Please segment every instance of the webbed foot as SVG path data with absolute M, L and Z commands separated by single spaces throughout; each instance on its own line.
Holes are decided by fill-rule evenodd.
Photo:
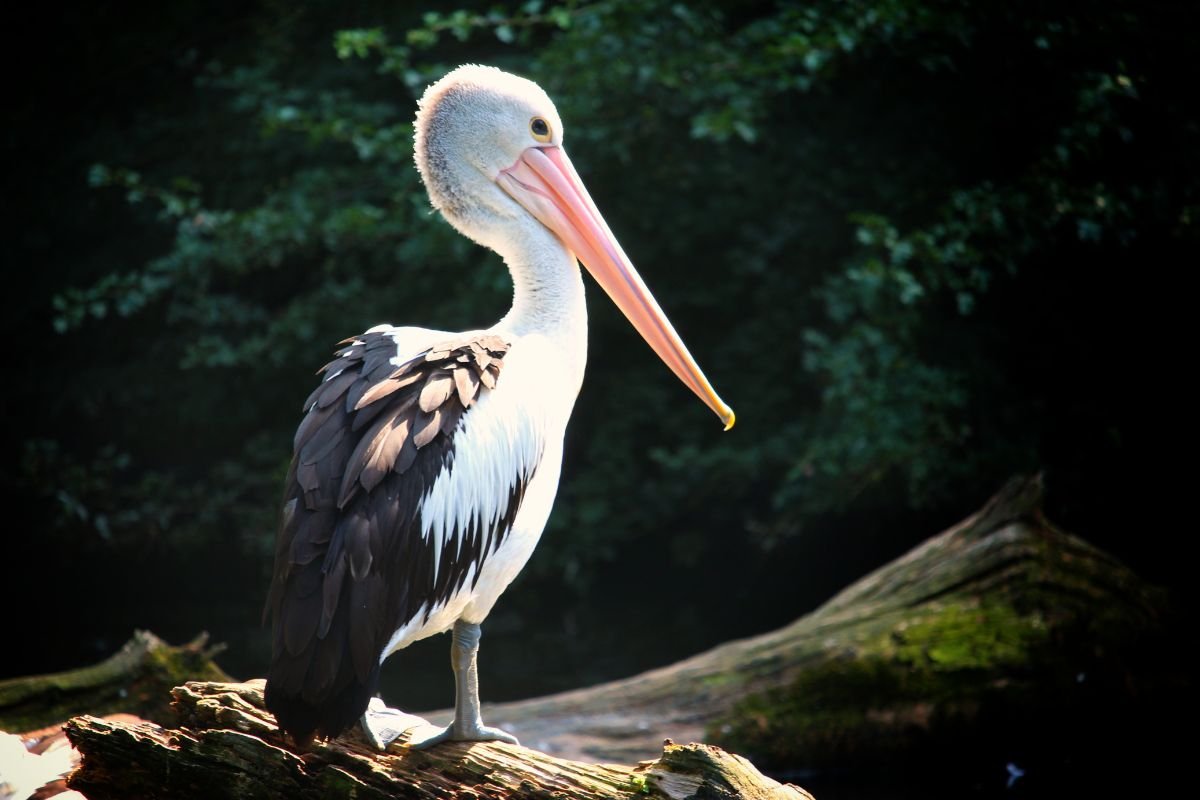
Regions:
M 437 729 L 421 717 L 387 707 L 381 698 L 371 698 L 368 708 L 360 720 L 360 724 L 365 736 L 374 747 L 381 751 L 386 750 L 389 745 L 405 733 L 418 728 Z M 417 731 L 414 736 L 427 732 Z
M 414 749 L 422 750 L 446 741 L 498 741 L 516 745 L 519 743 L 516 737 L 498 728 L 488 727 L 479 723 L 464 725 L 459 725 L 456 721 L 443 729 L 427 732 L 415 731 L 408 745 Z

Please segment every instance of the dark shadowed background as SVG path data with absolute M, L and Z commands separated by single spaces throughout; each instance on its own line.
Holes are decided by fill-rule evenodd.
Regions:
M 589 283 L 592 337 L 588 375 L 570 429 L 560 499 L 537 554 L 485 624 L 481 668 L 485 700 L 525 697 L 623 676 L 791 621 L 851 581 L 973 510 L 1012 473 L 1045 469 L 1049 516 L 1193 604 L 1182 511 L 1192 430 L 1186 415 L 1191 277 L 1200 261 L 1200 117 L 1195 4 L 1160 0 L 1068 2 L 912 0 L 794 3 L 566 2 L 417 4 L 190 1 L 56 5 L 8 32 L 4 179 L 6 368 L 2 402 L 4 537 L 0 677 L 70 668 L 105 657 L 141 627 L 178 642 L 204 629 L 231 646 L 220 662 L 239 678 L 263 674 L 270 651 L 260 623 L 281 490 L 300 405 L 337 341 L 383 321 L 453 329 L 487 326 L 505 312 L 511 289 L 502 263 L 433 217 L 411 162 L 411 121 L 423 86 L 460 62 L 491 63 L 537 80 L 559 104 L 567 147 L 603 213 L 739 422 L 729 434 L 657 360 L 598 289 Z M 440 636 L 390 660 L 383 673 L 388 700 L 416 710 L 452 702 L 447 640 Z

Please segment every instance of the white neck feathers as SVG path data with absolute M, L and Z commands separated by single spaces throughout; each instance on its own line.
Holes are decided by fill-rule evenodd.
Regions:
M 587 315 L 582 277 L 575 257 L 554 234 L 530 217 L 513 226 L 517 230 L 496 248 L 508 265 L 514 284 L 514 296 L 512 308 L 497 327 L 502 327 L 518 335 L 541 333 L 568 340 L 575 346 L 586 348 Z

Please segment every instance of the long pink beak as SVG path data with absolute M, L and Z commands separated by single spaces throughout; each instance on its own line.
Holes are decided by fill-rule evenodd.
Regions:
M 559 146 L 527 148 L 512 167 L 502 171 L 497 179 L 500 186 L 560 238 L 585 266 L 647 342 L 680 379 L 718 415 L 728 431 L 735 423 L 735 412 L 720 399 L 614 237 L 594 204 L 565 152 Z

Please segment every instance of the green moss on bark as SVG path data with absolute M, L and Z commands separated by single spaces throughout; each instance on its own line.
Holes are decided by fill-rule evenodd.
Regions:
M 229 681 L 229 677 L 211 658 L 223 648 L 210 646 L 204 633 L 188 644 L 172 647 L 147 631 L 137 631 L 120 651 L 104 661 L 91 666 L 59 673 L 0 681 L 0 730 L 15 732 L 30 731 L 62 722 L 72 716 L 85 713 L 100 716 L 116 713 L 129 713 L 163 724 L 174 720 L 170 705 L 170 689 L 189 680 Z

